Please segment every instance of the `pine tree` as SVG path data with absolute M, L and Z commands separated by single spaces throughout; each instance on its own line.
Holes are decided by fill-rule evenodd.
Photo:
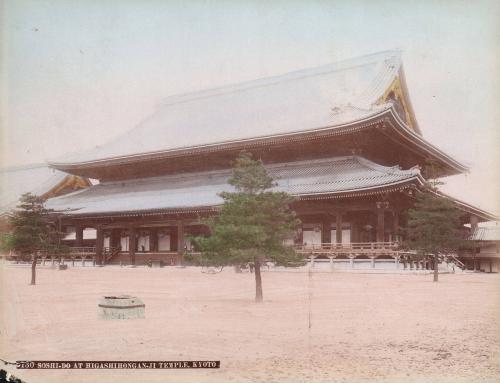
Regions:
M 235 187 L 236 191 L 220 193 L 224 203 L 217 217 L 204 221 L 210 228 L 211 236 L 206 238 L 202 237 L 194 238 L 194 243 L 202 252 L 203 259 L 209 264 L 218 266 L 250 263 L 254 265 L 255 271 L 256 293 L 255 301 L 259 302 L 263 300 L 261 271 L 261 265 L 266 260 L 273 261 L 280 265 L 288 265 L 302 260 L 295 252 L 294 247 L 285 245 L 286 240 L 293 237 L 300 222 L 289 206 L 295 199 L 285 192 L 274 192 L 270 190 L 275 184 L 274 180 L 268 173 L 261 161 L 253 160 L 250 154 L 242 152 L 235 162 L 229 184 Z
M 410 248 L 416 249 L 421 256 L 432 255 L 434 260 L 434 281 L 438 282 L 438 269 L 439 253 L 448 253 L 455 252 L 465 244 L 462 236 L 463 230 L 463 226 L 460 218 L 461 214 L 453 202 L 437 193 L 436 183 L 429 183 L 426 188 L 416 196 L 416 201 L 413 209 L 408 210 L 408 223 L 406 231 L 407 236 L 406 241 Z
M 44 251 L 53 255 L 58 255 L 68 251 L 67 247 L 60 245 L 60 240 L 65 233 L 58 232 L 50 218 L 52 211 L 45 208 L 43 199 L 30 193 L 27 193 L 21 196 L 20 201 L 9 220 L 12 231 L 2 238 L 2 247 L 7 250 L 12 250 L 23 259 L 31 257 L 32 263 L 32 273 L 31 284 L 35 286 L 36 280 L 36 268 L 37 258 L 40 251 Z

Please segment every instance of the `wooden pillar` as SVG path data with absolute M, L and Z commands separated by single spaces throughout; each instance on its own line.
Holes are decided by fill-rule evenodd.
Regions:
M 385 213 L 383 209 L 378 209 L 377 212 L 377 236 L 376 238 L 377 242 L 384 242 L 384 234 L 385 230 L 384 221 L 384 217 Z
M 331 243 L 331 223 L 329 218 L 327 217 L 325 217 L 322 222 L 322 242 L 323 244 L 327 244 Z
M 136 253 L 137 243 L 137 237 L 136 228 L 132 226 L 130 226 L 128 232 L 129 230 L 129 251 L 130 261 L 133 266 L 135 266 L 136 260 L 136 256 L 135 258 Z
M 397 211 L 393 211 L 393 233 L 392 238 L 393 236 L 393 242 L 399 242 L 400 238 L 399 237 L 399 212 Z
M 121 246 L 120 239 L 121 241 L 121 229 L 116 229 L 116 228 L 111 230 L 110 245 L 110 247 L 117 248 L 120 246 Z
M 84 228 L 81 226 L 75 226 L 75 247 L 79 247 L 83 246 L 83 234 Z
M 474 215 L 470 215 L 471 235 L 478 227 L 478 217 Z
M 360 242 L 359 235 L 359 224 L 358 219 L 357 219 L 353 217 L 351 221 L 351 234 L 352 242 Z
M 303 229 L 301 225 L 298 230 L 296 241 L 296 244 L 302 246 L 303 242 Z
M 184 223 L 180 219 L 177 224 L 177 251 L 179 258 L 179 263 L 182 264 L 182 258 L 184 251 Z
M 101 225 L 97 225 L 96 230 L 96 249 L 95 247 L 96 255 L 96 263 L 99 265 L 104 265 L 105 262 L 103 250 L 104 246 L 104 233 L 103 229 Z
M 57 229 L 59 233 L 63 232 L 62 225 L 62 220 L 60 215 L 57 219 L 58 225 L 58 229 Z M 57 242 L 60 246 L 61 242 L 62 237 L 58 235 Z
M 149 239 L 150 249 L 151 252 L 157 252 L 158 250 L 158 228 L 155 227 L 150 229 Z
M 336 242 L 337 244 L 341 244 L 342 242 L 342 216 L 341 212 L 338 212 L 336 215 Z
M 388 202 L 376 202 L 377 210 L 376 208 L 377 220 L 377 226 L 376 230 L 377 236 L 376 241 L 379 242 L 384 242 L 385 238 L 385 211 L 389 204 Z

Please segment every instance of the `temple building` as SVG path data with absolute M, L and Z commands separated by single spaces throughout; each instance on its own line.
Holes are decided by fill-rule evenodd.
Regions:
M 243 149 L 262 160 L 279 184 L 274 189 L 287 192 L 297 197 L 294 208 L 303 224 L 294 241 L 300 250 L 315 249 L 332 257 L 395 257 L 400 226 L 404 226 L 404 211 L 412 206 L 415 194 L 429 176 L 443 177 L 466 172 L 465 166 L 424 139 L 411 105 L 399 51 L 388 51 L 311 69 L 167 98 L 153 115 L 116 140 L 92 150 L 51 162 L 49 166 L 76 176 L 98 179 L 99 184 L 81 191 L 50 199 L 47 206 L 62 213 L 61 224 L 68 232 L 73 246 L 82 247 L 84 229 L 96 229 L 95 253 L 100 263 L 125 263 L 142 264 L 149 261 L 161 261 L 176 265 L 183 253 L 191 249 L 185 235 L 209 234 L 199 219 L 215 214 L 223 201 L 217 194 L 232 189 L 227 183 L 232 162 Z M 463 213 L 463 221 L 476 229 L 479 222 L 496 220 L 494 215 L 458 200 L 456 205 Z
M 473 250 L 464 254 L 461 258 L 469 270 L 488 272 L 500 272 L 500 227 L 478 227 L 470 234 L 470 240 L 474 242 Z

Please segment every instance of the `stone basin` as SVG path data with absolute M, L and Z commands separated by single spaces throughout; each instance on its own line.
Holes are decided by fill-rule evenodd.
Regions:
M 145 317 L 145 305 L 141 299 L 139 298 L 127 295 L 120 295 L 118 296 L 107 296 L 103 297 L 98 305 L 99 311 L 99 317 L 102 319 L 140 319 Z

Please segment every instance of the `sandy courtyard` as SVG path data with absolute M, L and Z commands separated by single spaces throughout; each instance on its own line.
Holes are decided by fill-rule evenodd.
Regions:
M 214 275 L 201 273 L 197 268 L 165 268 L 161 269 L 105 267 L 71 268 L 65 272 L 43 267 L 38 270 L 37 286 L 29 286 L 29 268 L 4 265 L 1 270 L 2 306 L 1 359 L 14 360 L 221 360 L 221 370 L 10 370 L 16 375 L 30 382 L 119 382 L 123 381 L 176 382 L 497 382 L 500 374 L 500 274 L 474 274 L 440 275 L 441 283 L 433 284 L 431 275 L 383 275 L 379 274 L 263 272 L 264 303 L 253 303 L 254 277 L 248 273 L 237 274 L 229 269 Z M 100 297 L 109 294 L 131 294 L 142 298 L 146 305 L 146 319 L 107 321 L 98 319 L 97 306 Z

